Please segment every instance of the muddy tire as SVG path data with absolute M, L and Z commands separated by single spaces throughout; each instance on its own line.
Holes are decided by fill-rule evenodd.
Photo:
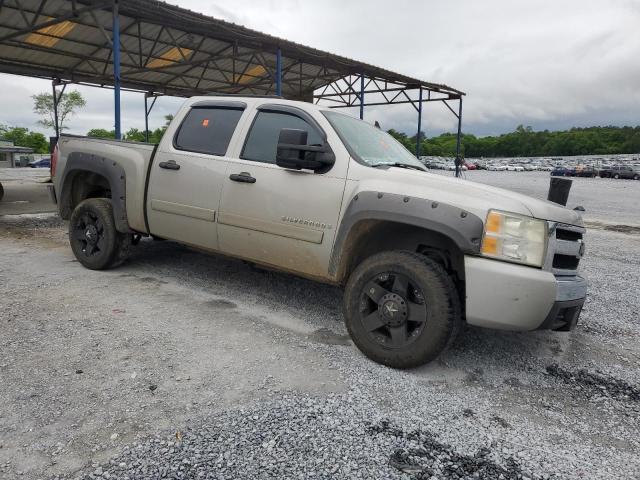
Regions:
M 422 365 L 435 359 L 451 344 L 461 327 L 461 309 L 459 296 L 451 278 L 441 266 L 420 254 L 403 251 L 389 251 L 372 256 L 360 264 L 351 275 L 345 288 L 344 305 L 344 314 L 347 328 L 354 343 L 369 358 L 379 363 L 395 368 L 410 368 Z
M 76 206 L 71 216 L 69 226 L 69 238 L 72 251 L 79 262 L 84 266 L 93 270 L 101 270 L 115 267 L 123 263 L 128 256 L 131 244 L 131 235 L 118 232 L 115 227 L 112 206 L 109 199 L 101 198 L 94 198 L 85 200 Z

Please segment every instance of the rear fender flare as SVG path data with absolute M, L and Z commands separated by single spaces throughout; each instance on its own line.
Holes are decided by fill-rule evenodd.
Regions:
M 62 187 L 60 198 L 60 213 L 63 218 L 69 218 L 71 213 L 73 181 L 78 174 L 89 172 L 99 174 L 109 182 L 111 193 L 111 201 L 116 229 L 123 233 L 132 233 L 128 223 L 126 208 L 126 178 L 124 169 L 116 162 L 105 157 L 79 152 L 72 152 L 67 158 L 65 170 L 61 183 Z

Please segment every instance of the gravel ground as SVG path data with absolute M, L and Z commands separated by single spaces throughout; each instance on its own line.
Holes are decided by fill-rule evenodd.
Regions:
M 395 478 L 400 479 L 519 478 L 640 478 L 640 318 L 636 309 L 640 301 L 640 234 L 597 228 L 588 232 L 588 251 L 582 267 L 592 286 L 578 329 L 570 334 L 549 332 L 513 333 L 467 328 L 452 348 L 434 363 L 411 371 L 396 371 L 370 362 L 360 354 L 347 337 L 340 313 L 341 290 L 282 274 L 253 269 L 242 262 L 203 254 L 170 242 L 143 241 L 126 265 L 110 272 L 83 270 L 69 251 L 63 222 L 51 215 L 0 216 L 0 325 L 0 478 Z

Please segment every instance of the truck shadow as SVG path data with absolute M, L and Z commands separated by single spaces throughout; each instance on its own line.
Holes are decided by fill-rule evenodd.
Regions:
M 242 261 L 214 254 L 204 253 L 179 244 L 167 241 L 158 242 L 146 239 L 132 253 L 130 260 L 121 268 L 146 278 L 153 277 L 172 283 L 187 284 L 225 299 L 224 302 L 237 303 L 262 304 L 266 308 L 284 312 L 307 323 L 313 329 L 324 334 L 308 335 L 308 340 L 338 346 L 351 344 L 346 336 L 342 313 L 342 290 L 338 287 L 321 284 L 289 274 L 261 269 Z M 440 357 L 439 362 L 443 365 L 466 371 L 478 381 L 482 381 L 483 374 L 477 370 L 478 365 L 482 365 L 484 370 L 513 370 L 514 365 L 524 366 L 551 362 L 564 352 L 572 334 L 553 332 L 506 332 L 466 326 L 449 350 Z M 418 374 L 429 372 L 434 366 L 427 366 L 413 370 Z

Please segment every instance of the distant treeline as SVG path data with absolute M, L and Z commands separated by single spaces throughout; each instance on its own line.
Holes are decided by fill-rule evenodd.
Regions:
M 551 157 L 560 156 L 583 155 L 627 154 L 640 153 L 640 127 L 616 127 L 612 126 L 602 127 L 576 128 L 563 131 L 534 131 L 531 127 L 519 126 L 513 132 L 496 136 L 479 137 L 469 134 L 462 134 L 461 145 L 462 156 L 470 158 L 489 157 L 523 157 L 546 156 Z M 456 134 L 447 133 L 427 139 L 422 132 L 421 137 L 421 155 L 454 157 L 456 149 Z M 411 137 L 391 129 L 390 133 L 412 152 L 416 151 L 416 134 Z

